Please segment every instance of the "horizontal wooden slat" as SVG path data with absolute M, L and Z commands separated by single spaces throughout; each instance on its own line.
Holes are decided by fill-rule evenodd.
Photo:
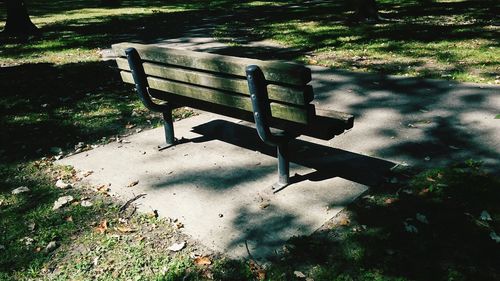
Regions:
M 172 81 L 151 77 L 147 79 L 150 88 L 162 91 L 169 93 L 216 104 L 228 107 L 231 107 L 252 113 L 252 107 L 250 98 L 242 95 L 235 95 L 222 91 L 215 90 Z M 272 102 L 270 104 L 272 116 L 276 118 L 304 124 L 307 124 L 310 117 L 314 115 L 314 105 L 308 105 L 305 107 L 299 107 Z M 124 82 L 134 84 L 133 78 L 130 72 L 121 71 L 120 73 Z
M 161 78 L 165 78 L 171 80 L 179 81 L 202 86 L 229 91 L 246 95 L 250 95 L 246 79 L 242 78 L 235 78 L 191 70 L 181 68 L 150 63 L 143 63 L 144 70 L 147 75 L 155 76 Z M 304 105 L 313 100 L 313 95 L 312 86 L 308 85 L 300 87 L 286 87 L 272 84 L 267 86 L 269 98 L 271 100 L 300 105 Z M 130 67 L 127 60 L 123 58 L 117 58 L 116 61 L 119 68 L 123 70 L 130 71 Z
M 265 79 L 272 82 L 300 86 L 306 85 L 311 79 L 311 73 L 310 69 L 298 64 L 284 62 L 266 61 L 213 54 L 209 53 L 174 49 L 149 45 L 130 43 L 119 43 L 112 46 L 115 54 L 124 58 L 126 49 L 132 47 L 138 51 L 142 60 L 146 61 L 155 62 L 208 71 L 246 77 L 245 68 L 249 65 L 256 65 L 260 67 L 264 73 Z
M 326 114 L 311 116 L 309 124 L 302 124 L 272 117 L 270 120 L 271 127 L 284 130 L 290 133 L 300 135 L 304 135 L 324 140 L 329 140 L 349 129 L 353 127 L 353 116 L 340 112 L 329 110 L 320 110 L 321 114 Z M 167 100 L 175 105 L 180 105 L 187 106 L 247 121 L 254 122 L 254 120 L 252 112 L 242 110 L 197 100 L 152 89 L 151 92 L 152 96 L 161 100 Z

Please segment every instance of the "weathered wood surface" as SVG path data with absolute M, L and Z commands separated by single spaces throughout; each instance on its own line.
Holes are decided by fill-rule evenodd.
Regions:
M 228 107 L 231 107 L 252 113 L 252 104 L 249 96 L 239 95 L 232 94 L 228 92 L 212 89 L 197 86 L 168 80 L 148 76 L 147 81 L 151 89 L 163 91 L 174 95 L 178 95 L 193 99 L 209 102 Z M 273 117 L 299 123 L 306 124 L 309 122 L 310 117 L 315 114 L 314 105 L 309 104 L 301 107 L 272 102 L 270 103 L 271 113 Z M 131 72 L 121 71 L 120 73 L 124 82 L 132 84 L 135 84 Z
M 303 124 L 280 119 L 273 116 L 270 120 L 271 127 L 284 130 L 299 135 L 304 135 L 325 140 L 329 140 L 349 129 L 353 127 L 353 116 L 341 112 L 330 110 L 322 110 L 317 112 L 315 116 L 311 116 L 308 124 Z M 195 108 L 247 121 L 253 123 L 254 121 L 252 112 L 224 106 L 190 98 L 152 89 L 151 90 L 151 95 L 160 100 L 168 100 L 172 103 Z
M 125 50 L 131 47 L 137 50 L 142 60 L 147 61 L 184 67 L 244 77 L 246 76 L 245 69 L 248 65 L 258 65 L 262 70 L 267 81 L 280 84 L 284 84 L 300 86 L 306 85 L 311 79 L 311 73 L 310 69 L 299 64 L 271 61 L 266 61 L 213 54 L 200 52 L 174 49 L 142 44 L 130 43 L 119 43 L 112 46 L 116 56 L 125 57 Z
M 224 90 L 246 95 L 250 95 L 247 81 L 245 77 L 226 76 L 188 69 L 145 62 L 143 67 L 147 75 L 168 79 L 211 88 Z M 269 99 L 275 101 L 300 105 L 305 105 L 313 100 L 313 93 L 312 86 L 308 85 L 303 86 L 287 87 L 280 85 L 275 85 L 271 84 L 267 86 Z M 123 58 L 117 58 L 116 61 L 118 66 L 121 70 L 130 71 L 130 67 L 127 60 Z

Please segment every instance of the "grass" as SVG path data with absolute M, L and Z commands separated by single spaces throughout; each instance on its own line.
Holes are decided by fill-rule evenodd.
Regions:
M 173 222 L 150 216 L 119 212 L 120 204 L 92 186 L 64 190 L 54 187 L 57 178 L 78 184 L 81 176 L 69 167 L 54 166 L 53 161 L 61 149 L 65 153 L 92 148 L 140 130 L 158 126 L 161 119 L 143 108 L 130 87 L 123 85 L 111 63 L 101 61 L 101 51 L 116 42 L 131 40 L 152 42 L 158 38 L 172 38 L 202 23 L 204 17 L 213 19 L 215 37 L 228 42 L 237 50 L 246 43 L 257 40 L 270 40 L 297 50 L 286 58 L 343 69 L 477 82 L 498 83 L 498 25 L 494 22 L 493 1 L 436 1 L 422 6 L 419 1 L 381 1 L 382 15 L 395 20 L 376 24 L 357 24 L 349 22 L 350 13 L 342 1 L 327 1 L 314 4 L 295 1 L 126 1 L 118 8 L 101 7 L 97 1 L 32 1 L 27 3 L 33 20 L 43 31 L 42 37 L 23 41 L 13 38 L 0 37 L 0 112 L 0 270 L 0 280 L 51 280 L 82 279 L 113 280 L 127 278 L 139 280 L 299 280 L 296 270 L 315 280 L 498 280 L 499 243 L 494 242 L 492 233 L 500 234 L 500 211 L 495 201 L 499 196 L 499 180 L 484 173 L 474 160 L 461 165 L 426 171 L 402 171 L 390 176 L 388 182 L 376 187 L 311 237 L 294 237 L 268 265 L 262 266 L 250 260 L 232 260 L 211 252 L 182 234 Z M 62 195 L 72 195 L 77 203 L 52 211 L 53 202 Z M 172 253 L 166 248 L 181 240 L 188 241 L 187 247 L 179 253 Z M 194 254 L 209 257 L 211 265 L 196 265 Z M 185 118 L 193 113 L 188 109 L 177 109 L 175 119 Z M 11 190 L 25 185 L 32 191 L 12 196 Z M 52 241 L 57 241 L 57 248 L 51 252 L 44 249 Z M 90 208 L 78 204 L 86 199 L 94 203 Z M 256 47 L 253 56 L 259 57 L 265 52 Z M 480 219 L 484 210 L 493 220 Z M 6 17 L 0 9 L 0 23 Z M 103 220 L 107 227 L 103 232 Z
M 215 32 L 218 37 L 226 38 L 243 37 L 242 41 L 271 40 L 301 52 L 295 59 L 310 64 L 316 64 L 341 69 L 418 77 L 446 79 L 467 82 L 500 83 L 498 58 L 500 54 L 497 39 L 500 31 L 494 10 L 498 4 L 491 1 L 430 1 L 423 4 L 419 1 L 388 1 L 379 1 L 381 14 L 389 20 L 374 24 L 348 22 L 352 14 L 348 4 L 342 1 L 326 1 L 313 4 L 304 4 L 300 1 L 289 1 L 280 7 L 271 4 L 249 5 L 244 3 L 231 23 L 221 25 Z

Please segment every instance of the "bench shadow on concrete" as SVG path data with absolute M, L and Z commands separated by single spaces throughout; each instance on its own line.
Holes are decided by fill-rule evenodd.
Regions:
M 295 183 L 301 181 L 320 181 L 332 178 L 338 177 L 371 187 L 379 185 L 385 178 L 395 164 L 386 160 L 363 155 L 295 138 L 290 144 L 291 162 L 315 170 L 306 174 L 295 174 L 292 178 Z M 273 251 L 282 245 L 283 240 L 277 237 L 290 237 L 289 229 L 301 229 L 309 233 L 316 230 L 301 218 L 272 204 L 264 212 L 260 210 L 256 211 L 246 206 L 239 206 L 236 217 L 232 222 L 234 229 L 239 232 L 230 240 L 229 249 L 240 247 L 246 243 L 251 243 L 250 247 L 253 255 L 257 258 L 269 257 Z M 192 131 L 202 136 L 190 140 L 200 145 L 205 141 L 217 140 L 250 150 L 259 152 L 269 156 L 276 157 L 276 150 L 262 142 L 259 138 L 254 127 L 249 122 L 244 125 L 218 119 L 194 127 Z M 237 167 L 244 175 L 237 178 L 242 181 L 250 180 L 262 173 L 277 173 L 276 165 L 260 167 L 256 170 L 252 167 Z M 347 206 L 353 198 L 340 196 L 329 201 L 328 206 L 335 208 Z M 294 189 L 293 183 L 285 189 Z M 292 166 L 290 173 L 294 174 Z
M 374 186 L 380 183 L 395 164 L 389 161 L 384 160 L 355 153 L 298 139 L 294 139 L 290 144 L 290 158 L 291 162 L 306 167 L 314 169 L 316 171 L 303 175 L 294 175 L 294 182 L 306 180 L 315 181 L 319 181 L 335 177 L 339 177 L 368 186 Z M 255 128 L 230 122 L 225 120 L 214 120 L 207 123 L 194 127 L 192 131 L 203 136 L 192 140 L 192 142 L 201 142 L 209 140 L 219 140 L 240 147 L 265 154 L 269 156 L 276 157 L 276 149 L 263 143 L 257 135 Z M 276 167 L 273 167 L 273 172 L 277 173 Z M 291 172 L 293 176 L 293 168 Z

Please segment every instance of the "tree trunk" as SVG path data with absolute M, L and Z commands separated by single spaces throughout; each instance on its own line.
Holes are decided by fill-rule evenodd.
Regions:
M 356 5 L 355 16 L 358 20 L 363 21 L 378 21 L 380 18 L 378 11 L 377 5 L 375 0 L 356 0 Z
M 26 6 L 23 0 L 5 0 L 5 2 L 7 13 L 7 18 L 5 26 L 3 32 L 9 35 L 19 36 L 36 35 L 40 33 L 39 29 L 32 23 L 28 14 Z

